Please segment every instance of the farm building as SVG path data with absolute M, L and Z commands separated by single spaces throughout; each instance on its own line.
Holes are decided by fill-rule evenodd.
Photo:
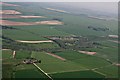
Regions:
M 41 63 L 41 60 L 38 60 L 34 58 L 25 58 L 27 59 L 23 60 L 23 63 L 27 64 L 40 63 Z

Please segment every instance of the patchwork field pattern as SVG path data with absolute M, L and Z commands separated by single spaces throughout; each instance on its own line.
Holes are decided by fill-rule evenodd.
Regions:
M 1 4 L 3 5 L 3 9 L 0 13 L 1 14 L 3 15 L 3 19 L 0 22 L 2 33 L 1 40 L 3 41 L 2 52 L 2 59 L 3 75 L 2 73 L 3 78 L 41 78 L 50 79 L 50 77 L 54 80 L 54 79 L 63 78 L 118 78 L 118 69 L 119 65 L 118 58 L 118 43 L 119 45 L 118 36 L 118 28 L 117 21 L 113 20 L 106 20 L 94 18 L 92 18 L 86 15 L 81 15 L 83 14 L 78 15 L 71 13 L 64 8 L 63 10 L 61 9 L 54 8 L 53 6 L 49 7 L 46 7 L 49 5 L 43 5 L 46 3 L 28 3 L 30 4 L 24 3 L 0 3 Z M 70 48 L 65 48 L 61 46 L 61 44 L 65 46 L 67 45 L 71 46 L 76 45 L 73 43 L 79 44 L 72 49 Z M 87 46 L 80 46 L 88 43 L 92 43 Z M 115 35 L 114 37 L 110 37 L 109 35 Z M 35 60 L 32 64 L 32 59 L 36 59 Z M 15 50 L 15 55 L 13 58 L 13 54 Z M 49 38 L 49 37 L 53 37 L 54 39 Z M 56 42 L 57 39 L 60 43 Z M 94 44 L 94 47 L 90 46 Z M 25 6 L 27 5 L 28 7 Z M 91 28 L 92 25 L 92 30 Z M 64 41 L 62 42 L 59 41 Z

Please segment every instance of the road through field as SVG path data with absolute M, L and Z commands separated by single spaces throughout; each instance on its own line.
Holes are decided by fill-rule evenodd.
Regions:
M 38 66 L 34 63 L 32 64 L 37 68 L 43 73 L 50 79 L 53 80 L 51 77 L 52 76 L 50 76 L 45 72 Z

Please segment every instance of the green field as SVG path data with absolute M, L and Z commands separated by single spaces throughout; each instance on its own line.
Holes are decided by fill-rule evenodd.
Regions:
M 112 63 L 113 62 L 117 63 L 118 61 L 118 44 L 116 43 L 105 40 L 106 41 L 100 41 L 98 42 L 102 44 L 101 45 L 100 48 L 92 48 L 84 49 L 90 51 L 96 52 L 99 53 L 95 55 L 103 58 L 105 59 L 109 59 Z
M 30 70 L 32 69 L 28 70 L 30 69 L 26 70 L 21 70 L 16 72 L 15 74 L 15 78 L 45 78 L 47 77 L 43 75 L 43 74 L 36 70 Z
M 112 77 L 117 77 L 117 73 L 118 69 L 116 66 L 114 66 L 105 60 L 101 58 L 93 56 L 91 56 L 84 54 L 79 53 L 75 51 L 65 51 L 57 53 L 54 53 L 68 60 L 64 61 L 63 61 L 50 55 L 46 54 L 46 52 L 34 52 L 30 53 L 27 51 L 16 51 L 16 55 L 15 59 L 13 59 L 9 56 L 6 56 L 5 55 L 5 54 L 7 55 L 9 53 L 10 55 L 10 52 L 6 51 L 4 51 L 3 55 L 6 57 L 10 59 L 2 61 L 5 63 L 3 65 L 5 69 L 4 70 L 5 74 L 7 71 L 5 70 L 10 70 L 8 74 L 8 77 L 13 77 L 10 75 L 14 70 L 16 72 L 12 76 L 18 78 L 20 77 L 25 78 L 35 77 L 36 78 L 44 78 L 45 76 L 44 74 L 31 64 L 23 64 L 22 62 L 26 57 L 30 57 L 35 58 L 42 61 L 40 62 L 42 63 L 37 63 L 38 66 L 47 73 L 51 75 L 53 79 L 54 78 L 60 78 L 63 74 L 65 78 L 68 78 L 70 76 L 67 75 L 73 75 L 73 74 L 75 75 L 70 77 L 72 77 L 76 77 L 81 78 L 88 74 L 89 74 L 88 77 L 97 78 L 99 77 L 102 78 L 105 76 L 105 77 L 109 77 L 114 78 Z M 13 66 L 15 68 L 12 70 L 7 66 L 10 65 L 12 69 Z M 91 70 L 93 71 L 85 71 L 87 70 Z M 33 71 L 33 73 L 29 73 L 32 71 Z M 78 75 L 78 74 L 82 74 L 83 75 Z M 97 74 L 96 72 L 97 70 L 98 72 Z M 102 73 L 102 75 L 100 74 L 99 73 Z M 94 68 L 96 70 L 93 70 Z M 71 57 L 73 58 L 68 58 Z M 5 64 L 8 63 L 10 64 Z M 33 76 L 28 76 L 31 75 Z M 37 76 L 40 75 L 42 76 Z M 113 71 L 114 69 L 114 73 Z M 93 75 L 94 73 L 94 77 Z M 60 54 L 62 55 L 59 55 Z M 68 55 L 70 56 L 67 56 Z M 18 64 L 20 65 L 17 65 Z M 18 66 L 15 66 L 16 65 Z M 20 75 L 21 74 L 23 75 Z M 36 75 L 33 75 L 34 74 Z
M 107 78 L 118 78 L 119 76 L 119 74 L 118 69 L 120 69 L 116 66 L 111 65 L 100 69 L 97 69 L 97 71 L 101 72 L 105 74 L 106 74 Z
M 90 35 L 102 36 L 110 34 L 118 34 L 117 30 L 118 32 L 117 26 L 118 28 L 117 23 L 116 21 L 105 21 L 94 19 L 88 18 L 84 16 L 78 16 L 64 15 L 63 18 L 64 18 L 63 21 L 67 24 L 65 25 L 64 26 L 60 28 L 61 27 L 56 27 L 56 29 L 64 31 L 70 33 L 77 35 L 81 35 L 85 36 Z M 97 27 L 106 27 L 110 28 L 110 31 L 103 32 L 101 31 L 96 31 L 88 29 L 87 27 L 91 25 L 93 25 Z
M 41 36 L 64 36 L 69 35 L 69 34 L 63 31 L 57 30 L 56 31 L 55 27 L 63 27 L 59 25 L 58 26 L 44 25 L 39 25 L 35 26 L 34 27 L 32 26 L 24 26 L 18 27 L 21 29 L 27 31 L 32 32 Z M 16 27 L 14 28 L 19 28 L 17 27 Z
M 24 59 L 28 57 L 31 57 L 31 52 L 27 51 L 16 51 L 16 53 L 15 58 L 18 59 Z
M 33 47 L 46 49 L 48 48 L 51 49 L 55 48 L 59 48 L 59 45 L 53 42 L 54 43 L 41 43 L 33 44 L 29 44 L 29 46 L 33 46 Z M 28 44 L 28 43 L 27 42 L 27 44 Z
M 76 60 L 71 59 L 71 60 L 68 58 L 66 58 L 71 56 L 64 57 L 64 58 L 68 60 L 64 62 L 56 59 L 54 61 L 54 56 L 52 59 L 52 56 L 50 56 L 44 53 L 37 53 L 31 54 L 36 58 L 41 59 L 42 63 L 40 64 L 36 64 L 40 67 L 46 72 L 50 74 L 54 74 L 54 73 L 58 74 L 60 71 L 60 73 L 62 72 L 64 74 L 63 72 L 67 72 L 78 71 L 83 71 L 89 69 L 93 69 L 98 68 L 97 72 L 98 71 L 104 74 L 108 74 L 104 76 L 107 76 L 105 77 L 112 76 L 110 77 L 115 77 L 115 74 L 117 78 L 117 67 L 113 66 L 112 65 L 113 64 L 111 64 L 105 60 L 101 58 L 92 56 L 88 56 L 84 54 L 78 53 L 80 54 L 75 54 L 76 52 L 72 53 L 74 52 L 69 53 L 65 52 L 67 53 L 62 52 L 65 54 L 69 54 L 68 55 L 74 54 L 74 57 L 73 55 L 72 57 Z M 114 73 L 114 75 L 109 75 L 113 73 L 109 71 L 109 74 L 105 73 L 108 71 L 101 71 L 104 70 L 104 66 L 105 68 L 108 67 L 110 68 L 108 69 L 112 71 L 113 68 L 115 68 Z M 79 59 L 77 59 L 78 55 L 79 55 Z M 113 67 L 110 67 L 108 66 L 112 66 Z M 55 66 L 56 68 L 53 67 Z
M 20 30 L 3 30 L 3 35 L 10 38 L 14 40 L 48 40 L 40 36 L 36 36 L 35 34 L 28 32 L 27 32 Z
M 114 77 L 115 77 L 115 76 L 115 74 L 117 78 L 118 70 L 117 71 L 118 67 L 114 66 L 109 62 L 103 58 L 94 56 L 92 56 L 84 54 L 74 51 L 64 51 L 62 52 L 53 53 L 56 54 L 64 58 L 73 62 L 79 63 L 80 65 L 85 67 L 89 69 L 96 69 L 96 67 L 98 71 L 103 73 L 108 75 L 106 76 L 109 77 L 107 76 L 111 77 L 109 76 Z M 114 68 L 114 74 L 114 75 L 110 75 L 113 74 L 113 72 L 109 72 L 112 71 L 113 71 Z M 111 66 L 113 67 L 110 67 Z M 108 70 L 105 70 L 106 69 Z
M 10 50 L 2 50 L 2 57 L 3 59 L 7 59 L 12 58 L 12 51 Z

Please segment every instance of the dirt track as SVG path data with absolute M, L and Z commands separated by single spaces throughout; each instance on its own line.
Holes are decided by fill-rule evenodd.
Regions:
M 50 8 L 45 8 L 45 9 L 54 11 L 66 13 L 70 13 L 69 12 L 62 10 Z
M 50 40 L 42 41 L 28 41 L 16 40 L 17 42 L 28 43 L 43 43 L 50 42 L 54 42 Z

